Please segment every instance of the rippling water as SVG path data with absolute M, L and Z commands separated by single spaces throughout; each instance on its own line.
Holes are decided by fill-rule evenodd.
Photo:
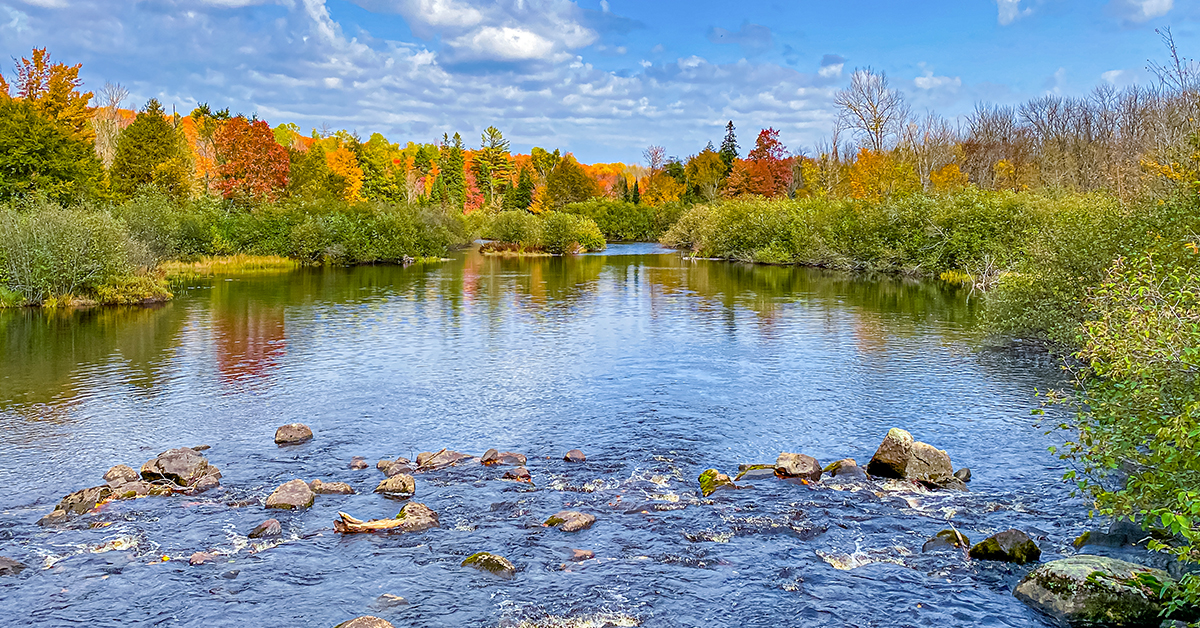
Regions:
M 648 245 L 615 245 L 605 254 L 566 259 L 495 259 L 471 253 L 438 265 L 311 270 L 197 282 L 160 309 L 101 309 L 79 313 L 0 312 L 0 553 L 32 565 L 22 576 L 0 579 L 0 623 L 8 625 L 327 626 L 367 613 L 402 626 L 629 625 L 660 626 L 1040 626 L 1044 620 L 1010 596 L 1025 568 L 967 561 L 956 553 L 921 554 L 922 542 L 951 523 L 974 540 L 1013 526 L 1036 535 L 1047 559 L 1063 553 L 1086 525 L 1086 507 L 1061 483 L 1062 463 L 1045 450 L 1053 442 L 1031 422 L 1035 389 L 1062 384 L 1052 361 L 975 347 L 976 307 L 963 292 L 938 283 L 682 259 Z M 780 451 L 806 452 L 825 463 L 850 456 L 865 464 L 890 426 L 942 448 L 975 475 L 968 494 L 925 493 L 880 485 L 857 491 L 768 480 L 701 500 L 696 477 L 707 467 L 734 473 L 740 463 L 772 462 Z M 331 526 L 338 510 L 362 519 L 393 517 L 402 504 L 369 492 L 382 477 L 373 461 L 445 448 L 478 455 L 490 447 L 527 454 L 535 487 L 498 480 L 504 469 L 469 466 L 417 476 L 417 497 L 440 514 L 442 528 L 405 536 L 336 535 Z M 221 489 L 195 497 L 148 498 L 110 504 L 60 530 L 34 525 L 67 492 L 103 483 L 100 476 L 115 463 L 137 466 L 165 448 L 200 445 L 224 474 Z M 294 478 L 349 482 L 359 494 L 318 496 L 315 507 L 295 514 L 266 511 L 260 504 L 275 486 Z M 505 581 L 458 565 L 477 550 L 510 557 L 520 571 Z M 570 535 L 537 524 L 564 507 L 594 513 L 599 521 L 589 530 Z M 285 524 L 285 543 L 256 549 L 243 535 L 273 514 Z M 277 425 L 298 421 L 312 426 L 317 438 L 299 447 L 277 448 L 271 439 Z M 222 553 L 219 563 L 190 567 L 185 558 L 197 550 Z M 382 610 L 372 605 L 383 592 L 406 597 L 412 604 Z M 571 564 L 570 547 L 594 550 L 596 559 Z M 588 453 L 583 466 L 560 461 L 571 447 Z M 356 454 L 372 461 L 369 471 L 347 468 Z

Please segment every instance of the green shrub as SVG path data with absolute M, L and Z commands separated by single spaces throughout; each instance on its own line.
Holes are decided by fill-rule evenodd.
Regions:
M 631 241 L 650 242 L 657 241 L 679 218 L 684 211 L 684 204 L 677 202 L 668 203 L 657 207 L 605 198 L 595 198 L 588 200 L 563 206 L 562 212 L 584 216 L 593 220 L 608 241 Z
M 544 250 L 553 254 L 571 254 L 583 251 L 597 251 L 606 248 L 604 235 L 594 221 L 589 218 L 561 212 L 549 212 L 542 218 L 541 241 Z
M 504 211 L 495 215 L 485 232 L 485 237 L 503 243 L 516 244 L 531 250 L 540 248 L 542 243 L 542 221 L 538 217 L 523 210 Z

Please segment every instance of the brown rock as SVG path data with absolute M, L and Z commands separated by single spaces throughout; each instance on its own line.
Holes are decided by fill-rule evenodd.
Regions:
M 372 605 L 376 608 L 385 609 L 400 606 L 404 606 L 409 604 L 408 600 L 400 596 L 385 593 L 378 597 Z
M 67 512 L 57 508 L 50 513 L 44 516 L 37 521 L 37 525 L 42 526 L 52 525 L 65 522 L 69 517 Z
M 394 461 L 380 461 L 388 463 L 378 468 L 384 472 L 385 476 L 390 477 L 403 473 L 413 473 L 416 469 L 408 459 L 400 458 Z
M 55 510 L 60 510 L 68 514 L 83 514 L 92 510 L 112 495 L 112 490 L 108 485 L 79 490 L 64 497 L 57 506 Z
M 123 500 L 146 496 L 152 494 L 162 494 L 161 490 L 156 491 L 156 487 L 144 481 L 137 480 L 118 485 L 112 487 L 112 499 L 116 499 Z
M 126 465 L 120 464 L 111 468 L 104 474 L 103 479 L 107 482 L 109 486 L 114 488 L 123 484 L 140 480 L 141 478 L 137 471 Z
M 195 552 L 189 559 L 189 564 L 194 566 L 206 563 L 215 562 L 216 558 L 215 554 L 204 552 Z
M 205 445 L 196 446 L 190 448 L 197 452 L 202 452 L 211 449 L 210 445 L 205 444 Z
M 346 495 L 355 494 L 354 489 L 344 482 L 323 482 L 318 479 L 311 482 L 310 489 L 316 494 L 339 494 Z
M 374 492 L 392 495 L 401 495 L 410 496 L 415 494 L 415 480 L 412 475 L 404 474 L 398 474 L 381 481 L 374 491 Z
M 345 513 L 339 512 L 339 519 L 334 521 L 334 531 L 342 533 L 386 532 L 405 533 L 419 532 L 440 526 L 437 515 L 433 510 L 421 503 L 412 502 L 405 505 L 400 511 L 396 518 L 365 521 L 356 519 Z
M 462 453 L 444 449 L 436 453 L 424 452 L 417 455 L 417 467 L 416 471 L 428 471 L 440 469 L 455 465 L 472 457 Z
M 571 549 L 572 555 L 570 560 L 574 562 L 579 562 L 592 559 L 596 556 L 592 550 Z
M 209 475 L 213 476 L 218 480 L 221 476 L 215 467 L 210 467 L 206 458 L 191 448 L 177 448 L 162 453 L 142 465 L 140 472 L 142 479 L 148 482 L 167 481 L 183 487 L 192 487 L 202 478 Z
M 512 470 L 506 471 L 502 477 L 502 479 L 533 484 L 531 476 L 528 470 L 524 467 L 519 467 Z
M 248 534 L 248 538 L 265 538 L 279 536 L 283 533 L 280 522 L 273 518 L 261 523 L 257 526 Z
M 508 452 L 498 452 L 494 449 L 490 449 L 480 458 L 480 462 L 485 465 L 496 465 L 500 464 L 520 466 L 526 464 L 527 460 L 526 456 L 518 453 Z
M 891 428 L 867 466 L 867 472 L 873 476 L 890 478 L 903 479 L 911 456 L 914 441 L 910 433 L 898 428 Z
M 855 460 L 847 458 L 835 462 L 826 467 L 825 471 L 833 477 L 845 479 L 866 479 L 867 475 L 865 471 L 857 465 Z
M 15 576 L 25 569 L 26 565 L 10 558 L 0 556 L 0 577 L 5 576 Z
M 1025 533 L 1014 529 L 1011 529 L 998 533 L 971 547 L 968 553 L 969 557 L 978 560 L 1004 561 L 1019 564 L 1035 562 L 1040 559 L 1041 551 L 1033 540 Z
M 815 458 L 803 454 L 789 453 L 780 453 L 775 464 L 775 472 L 777 476 L 788 478 L 797 478 L 812 482 L 818 482 L 823 472 L 820 464 Z
M 266 500 L 265 507 L 293 510 L 305 509 L 313 505 L 315 497 L 313 492 L 304 480 L 294 479 L 278 487 Z
M 575 532 L 589 528 L 596 520 L 595 516 L 575 511 L 561 511 L 548 518 L 543 525 L 550 527 L 556 527 L 565 532 Z
M 354 456 L 350 464 L 350 469 L 355 470 L 361 470 L 366 469 L 370 466 L 364 457 Z
M 469 566 L 479 570 L 484 571 L 506 578 L 511 578 L 515 573 L 515 566 L 506 558 L 486 552 L 479 552 L 468 557 L 462 562 L 462 566 Z
M 392 624 L 387 621 L 377 617 L 369 616 L 362 616 L 336 625 L 335 628 L 394 628 Z
M 564 460 L 568 462 L 586 462 L 586 457 L 582 451 L 578 449 L 573 449 L 564 454 Z
M 303 443 L 313 438 L 313 433 L 309 427 L 303 424 L 297 423 L 280 426 L 276 432 L 274 440 L 277 445 L 291 445 Z
M 912 453 L 904 474 L 905 479 L 922 481 L 937 482 L 953 477 L 953 471 L 950 458 L 946 452 L 925 443 L 917 441 L 912 443 Z

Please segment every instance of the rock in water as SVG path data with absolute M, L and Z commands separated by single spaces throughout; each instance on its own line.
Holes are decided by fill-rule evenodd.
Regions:
M 515 566 L 506 558 L 486 552 L 478 552 L 468 557 L 462 562 L 462 566 L 469 566 L 479 570 L 484 571 L 506 578 L 511 578 L 515 573 Z
M 416 460 L 417 464 L 417 471 L 426 471 L 437 470 L 455 465 L 464 460 L 470 459 L 471 456 L 457 452 L 444 449 L 436 453 L 426 452 L 419 453 Z
M 901 479 L 905 478 L 905 472 L 912 453 L 913 438 L 907 431 L 892 427 L 868 464 L 867 471 L 872 476 Z
M 141 480 L 139 473 L 127 465 L 121 464 L 111 468 L 104 474 L 103 479 L 107 482 L 110 487 L 115 488 L 120 485 Z
M 303 424 L 296 423 L 281 426 L 277 430 L 275 434 L 274 440 L 277 445 L 291 445 L 303 443 L 313 438 L 313 433 L 309 427 Z
M 560 511 L 546 520 L 543 524 L 549 527 L 556 527 L 565 532 L 574 532 L 589 528 L 596 520 L 595 516 L 575 511 Z
M 845 479 L 867 479 L 867 473 L 860 467 L 859 467 L 854 459 L 849 458 L 835 461 L 823 469 L 833 477 Z
M 798 478 L 810 482 L 818 482 L 823 472 L 820 464 L 815 458 L 803 454 L 787 453 L 781 453 L 775 464 L 775 472 L 777 476 L 788 478 Z
M 728 475 L 721 473 L 715 469 L 707 469 L 700 474 L 699 478 L 699 482 L 703 496 L 707 497 L 716 491 L 722 489 L 736 489 L 737 487 Z
M 590 550 L 575 549 L 571 549 L 572 554 L 570 558 L 571 562 L 580 562 L 594 558 L 595 556 L 594 552 Z
M 112 490 L 107 486 L 98 486 L 74 492 L 64 497 L 57 506 L 55 510 L 61 510 L 69 514 L 83 514 L 92 510 L 111 496 Z
M 440 526 L 437 515 L 434 511 L 423 504 L 414 502 L 405 505 L 395 519 L 388 519 L 364 521 L 356 519 L 345 513 L 339 512 L 339 519 L 335 521 L 334 526 L 335 531 L 341 533 L 388 532 L 406 533 L 419 532 Z
M 904 476 L 906 479 L 939 483 L 953 477 L 953 472 L 950 458 L 947 453 L 923 442 L 916 441 L 912 443 L 911 457 L 905 470 Z
M 0 577 L 5 576 L 16 576 L 27 567 L 27 566 L 20 562 L 10 558 L 0 556 Z
M 302 480 L 296 479 L 285 483 L 277 488 L 266 500 L 265 507 L 292 510 L 306 509 L 314 503 L 315 495 L 308 485 Z
M 398 458 L 396 461 L 382 460 L 377 464 L 377 468 L 384 472 L 385 476 L 390 477 L 403 473 L 413 473 L 415 469 L 410 461 L 404 458 Z
M 377 493 L 384 493 L 389 495 L 404 496 L 412 496 L 415 492 L 415 480 L 413 476 L 401 473 L 390 477 L 380 482 L 378 486 L 373 491 Z
M 355 494 L 354 489 L 344 482 L 323 482 L 318 479 L 311 482 L 310 489 L 316 494 L 337 494 L 348 495 Z
M 564 454 L 564 460 L 568 462 L 586 462 L 586 457 L 582 451 L 578 449 L 573 449 Z
M 350 469 L 355 470 L 360 470 L 367 469 L 369 465 L 365 458 L 358 456 L 354 456 L 350 464 Z
M 1003 561 L 1019 564 L 1025 564 L 1039 560 L 1041 553 L 1040 549 L 1032 539 L 1023 532 L 1014 529 L 1010 529 L 991 536 L 970 548 L 968 557 L 979 560 Z
M 774 464 L 739 464 L 739 474 L 734 479 L 734 481 L 743 480 L 763 480 L 775 478 Z
M 189 559 L 189 565 L 195 566 L 216 561 L 216 555 L 206 552 L 195 552 Z
M 409 601 L 403 597 L 385 593 L 378 597 L 373 604 L 374 608 L 385 609 L 400 606 L 408 605 Z
M 512 470 L 506 471 L 502 477 L 502 479 L 533 484 L 531 475 L 525 467 L 519 467 Z
M 191 448 L 178 448 L 166 451 L 142 465 L 140 472 L 141 478 L 147 482 L 166 481 L 182 487 L 194 487 L 199 484 L 201 480 L 207 476 L 217 479 L 221 477 L 219 470 L 209 465 L 205 457 Z
M 963 467 L 954 472 L 954 477 L 965 483 L 971 481 L 971 469 Z
M 526 456 L 518 453 L 508 452 L 499 452 L 495 449 L 489 449 L 480 459 L 481 463 L 488 466 L 502 464 L 520 466 L 526 464 L 527 460 Z
M 257 526 L 248 534 L 248 538 L 264 538 L 280 536 L 282 532 L 280 521 L 272 518 L 261 523 Z
M 362 616 L 336 625 L 335 628 L 394 628 L 392 624 L 387 621 L 377 617 L 369 616 Z
M 954 529 L 946 529 L 939 532 L 922 546 L 922 552 L 927 552 L 945 549 L 958 549 L 970 547 L 969 539 L 959 531 Z
M 1158 626 L 1163 605 L 1155 593 L 1162 585 L 1173 581 L 1166 572 L 1115 559 L 1089 555 L 1079 555 L 1046 563 L 1031 571 L 1015 588 L 1014 597 L 1060 622 L 1078 626 L 1130 627 L 1137 626 Z

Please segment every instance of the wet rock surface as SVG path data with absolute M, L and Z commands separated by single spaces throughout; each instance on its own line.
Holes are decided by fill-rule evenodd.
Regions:
M 202 491 L 214 487 L 213 482 L 223 477 L 217 468 L 209 465 L 208 460 L 200 453 L 191 448 L 178 448 L 166 451 L 143 464 L 140 470 L 140 475 L 143 480 L 151 483 L 165 481 L 184 488 L 197 488 L 203 486 Z
M 335 521 L 334 526 L 335 531 L 343 534 L 377 532 L 410 533 L 420 532 L 441 526 L 437 514 L 423 503 L 412 502 L 405 505 L 394 519 L 366 520 L 359 520 L 345 513 L 339 512 L 339 519 Z
M 779 455 L 775 464 L 775 472 L 778 477 L 799 479 L 814 483 L 820 481 L 823 471 L 819 462 L 814 458 L 805 454 L 789 453 L 784 452 Z
M 527 463 L 527 457 L 522 454 L 510 452 L 499 452 L 495 449 L 490 449 L 480 457 L 481 464 L 488 465 L 509 465 L 522 466 Z
M 353 470 L 363 470 L 369 468 L 369 464 L 366 459 L 360 456 L 354 456 L 349 464 L 349 468 Z
M 579 463 L 585 462 L 587 459 L 584 453 L 578 449 L 571 449 L 565 454 L 563 459 L 568 462 Z
M 510 578 L 514 576 L 516 571 L 515 566 L 507 558 L 486 552 L 478 552 L 468 557 L 462 562 L 462 566 L 471 567 L 504 578 Z
M 282 528 L 279 521 L 273 518 L 262 522 L 249 532 L 248 537 L 253 539 L 277 537 L 282 534 Z
M 386 609 L 409 605 L 409 601 L 404 597 L 392 594 L 386 593 L 379 596 L 375 601 L 372 606 L 378 609 Z
M 824 471 L 831 477 L 846 480 L 864 480 L 869 479 L 866 471 L 861 468 L 854 459 L 848 458 L 836 461 L 825 467 Z
M 714 469 L 707 469 L 701 473 L 698 479 L 700 486 L 702 495 L 706 497 L 719 490 L 726 489 L 736 489 L 737 487 L 729 476 Z
M 970 540 L 961 532 L 954 529 L 946 529 L 941 531 L 925 542 L 921 549 L 922 552 L 928 552 L 941 550 L 960 549 L 966 549 L 970 547 Z
M 528 470 L 524 467 L 519 467 L 512 470 L 506 471 L 502 477 L 502 479 L 518 482 L 533 484 L 532 476 Z
M 576 511 L 560 511 L 547 519 L 543 524 L 549 527 L 555 527 L 565 532 L 575 532 L 586 529 L 592 526 L 596 519 L 594 515 L 583 513 Z
M 22 571 L 26 569 L 26 565 L 14 559 L 0 556 L 0 577 L 7 576 L 14 576 L 19 575 Z
M 1014 597 L 1060 622 L 1074 626 L 1130 627 L 1159 626 L 1163 604 L 1157 595 L 1158 586 L 1174 582 L 1166 572 L 1111 558 L 1087 555 L 1080 555 L 1043 564 L 1032 571 L 1015 587 Z
M 1033 540 L 1026 533 L 1014 529 L 1010 529 L 993 535 L 970 548 L 969 553 L 970 557 L 977 560 L 1002 561 L 1018 564 L 1024 564 L 1039 561 L 1041 554 L 1041 550 Z
M 275 431 L 274 442 L 278 445 L 294 445 L 303 443 L 313 439 L 314 435 L 311 429 L 306 425 L 299 423 L 294 423 L 281 426 Z
M 416 472 L 434 471 L 457 465 L 473 458 L 472 456 L 454 451 L 443 449 L 436 453 L 424 452 L 418 454 L 416 461 L 417 465 L 415 471 Z
M 380 482 L 374 490 L 377 493 L 382 493 L 395 496 L 410 496 L 415 494 L 416 488 L 415 478 L 413 476 L 401 473 L 392 476 Z
M 266 508 L 271 508 L 289 510 L 302 510 L 312 506 L 316 496 L 307 483 L 299 479 L 294 479 L 276 488 L 268 497 L 265 503 Z
M 390 622 L 380 618 L 372 616 L 361 616 L 356 618 L 336 625 L 335 628 L 394 628 Z
M 346 495 L 350 495 L 355 494 L 354 489 L 346 483 L 342 482 L 325 482 L 317 478 L 310 483 L 310 489 L 316 494 L 324 494 L 331 495 L 335 494 Z
M 140 481 L 141 477 L 137 471 L 127 465 L 121 464 L 111 468 L 104 474 L 103 478 L 109 486 L 114 488 L 123 484 Z

